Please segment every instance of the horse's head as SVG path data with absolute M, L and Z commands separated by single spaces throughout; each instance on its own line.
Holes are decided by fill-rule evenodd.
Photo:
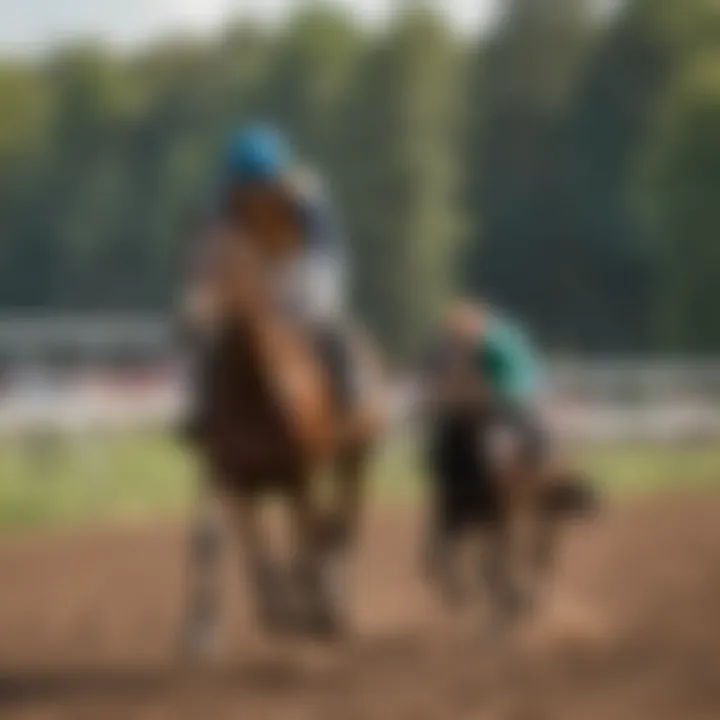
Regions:
M 184 300 L 183 323 L 195 332 L 206 335 L 211 334 L 219 328 L 233 322 L 246 321 L 259 317 L 268 309 L 270 300 L 269 273 L 263 258 L 246 236 L 229 228 L 218 228 L 206 239 Z

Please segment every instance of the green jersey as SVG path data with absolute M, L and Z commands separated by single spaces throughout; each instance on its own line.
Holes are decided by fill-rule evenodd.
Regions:
M 535 398 L 539 389 L 541 362 L 534 348 L 524 333 L 515 325 L 504 318 L 493 315 L 488 319 L 485 331 L 477 346 L 476 357 L 480 369 L 494 396 L 501 401 L 520 407 L 530 404 Z

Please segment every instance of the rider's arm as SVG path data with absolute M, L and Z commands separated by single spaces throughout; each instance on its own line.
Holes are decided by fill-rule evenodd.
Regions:
M 482 379 L 475 370 L 470 353 L 470 348 L 456 344 L 446 338 L 437 338 L 426 354 L 421 369 L 421 376 L 423 384 L 423 398 L 427 411 L 456 411 L 464 409 L 470 410 L 483 405 L 487 398 L 487 389 Z
M 293 188 L 301 225 L 304 244 L 304 249 L 302 261 L 307 274 L 306 281 L 307 285 L 312 288 L 316 314 L 330 317 L 342 314 L 348 289 L 348 259 L 344 233 L 328 194 L 318 182 L 310 178 L 299 184 Z
M 178 307 L 178 330 L 184 339 L 194 336 L 208 313 L 208 279 L 213 272 L 216 265 L 221 224 L 218 216 L 208 216 L 194 228 L 190 245 L 185 254 Z

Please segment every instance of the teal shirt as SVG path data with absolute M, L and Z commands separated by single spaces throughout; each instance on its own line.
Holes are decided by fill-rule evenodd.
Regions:
M 499 316 L 491 316 L 488 321 L 485 332 L 477 347 L 477 360 L 485 381 L 489 383 L 490 389 L 494 396 L 501 401 L 520 407 L 528 406 L 537 396 L 541 379 L 541 361 L 532 344 L 521 329 L 509 321 Z

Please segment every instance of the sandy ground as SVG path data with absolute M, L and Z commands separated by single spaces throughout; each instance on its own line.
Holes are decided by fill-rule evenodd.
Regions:
M 372 511 L 367 519 L 354 579 L 356 633 L 340 646 L 271 643 L 254 629 L 242 583 L 229 560 L 223 658 L 217 668 L 199 674 L 176 664 L 175 637 L 182 604 L 184 538 L 180 527 L 139 527 L 10 535 L 0 540 L 0 718 L 99 720 L 103 718 L 287 719 L 492 720 L 717 720 L 720 710 L 720 498 L 712 495 L 645 499 L 611 509 L 593 525 L 575 529 L 567 540 L 554 600 L 518 642 L 489 645 L 476 622 L 443 613 L 418 571 L 419 517 L 414 511 Z

